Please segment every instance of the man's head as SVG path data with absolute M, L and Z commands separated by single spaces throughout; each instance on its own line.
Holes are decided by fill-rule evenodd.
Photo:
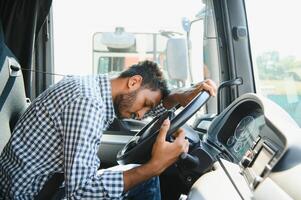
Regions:
M 136 118 L 141 119 L 144 115 L 148 111 L 159 104 L 161 99 L 168 95 L 169 91 L 168 89 L 162 73 L 157 64 L 151 61 L 144 61 L 134 65 L 133 65 L 128 69 L 122 72 L 118 78 L 124 80 L 126 85 L 124 91 L 117 94 L 114 100 L 114 104 L 116 115 L 121 118 Z

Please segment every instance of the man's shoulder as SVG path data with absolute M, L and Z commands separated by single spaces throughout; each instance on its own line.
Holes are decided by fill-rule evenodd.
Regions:
M 60 112 L 69 105 L 78 100 L 89 99 L 95 101 L 98 105 L 102 104 L 101 94 L 99 91 L 99 87 L 97 84 L 96 76 L 67 76 L 55 84 L 51 86 L 35 99 L 33 103 L 37 106 L 43 107 L 49 111 L 54 114 Z
M 55 93 L 61 93 L 61 91 L 64 91 L 64 94 L 69 96 L 82 98 L 89 97 L 93 98 L 94 97 L 98 97 L 101 95 L 100 90 L 99 78 L 104 79 L 104 76 L 92 75 L 87 75 L 83 76 L 67 76 L 52 87 Z
M 102 91 L 104 90 L 108 90 L 109 88 L 108 83 L 108 79 L 106 76 L 102 75 L 87 75 L 89 76 L 84 76 L 80 77 L 80 79 L 78 83 L 80 87 L 79 88 L 79 95 L 84 98 L 95 99 L 93 100 L 98 101 L 102 102 L 102 98 L 104 95 Z

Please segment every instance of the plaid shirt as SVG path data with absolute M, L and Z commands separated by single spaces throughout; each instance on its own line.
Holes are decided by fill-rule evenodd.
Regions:
M 68 76 L 58 83 L 50 87 L 37 98 L 32 103 L 19 121 L 8 143 L 4 149 L 0 157 L 0 199 L 33 199 L 42 188 L 46 181 L 50 179 L 54 173 L 64 173 L 66 193 L 68 199 L 122 199 L 123 195 L 123 172 L 106 170 L 101 173 L 97 172 L 100 162 L 97 153 L 101 141 L 102 133 L 109 125 L 115 116 L 112 99 L 110 82 L 107 76 L 101 75 L 96 76 L 76 77 Z M 161 104 L 152 111 L 147 115 L 155 115 L 161 113 L 164 109 Z

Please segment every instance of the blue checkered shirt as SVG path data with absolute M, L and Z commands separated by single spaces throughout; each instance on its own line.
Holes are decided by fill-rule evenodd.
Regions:
M 68 76 L 58 83 L 50 87 L 37 98 L 32 103 L 27 110 L 22 116 L 16 126 L 8 143 L 4 149 L 0 157 L 0 199 L 33 199 L 43 187 L 46 182 L 56 173 L 64 173 L 66 194 L 68 199 L 122 199 L 124 194 L 123 189 L 123 172 L 106 170 L 98 174 L 98 169 L 100 165 L 100 160 L 97 155 L 103 131 L 107 129 L 115 116 L 114 111 L 111 93 L 111 86 L 108 77 L 103 75 L 81 77 L 77 76 Z M 160 113 L 164 110 L 162 104 L 148 114 L 150 115 L 156 115 Z

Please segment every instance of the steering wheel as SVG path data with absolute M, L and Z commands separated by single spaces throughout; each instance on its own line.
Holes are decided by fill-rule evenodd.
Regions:
M 164 120 L 168 117 L 170 118 L 170 128 L 167 133 L 167 138 L 171 137 L 172 133 L 173 133 L 190 119 L 208 100 L 210 96 L 208 92 L 202 91 L 187 105 L 183 109 L 180 113 L 178 113 L 175 117 L 171 119 L 172 111 L 167 111 L 160 115 L 155 118 L 138 132 L 117 154 L 117 162 L 120 164 L 128 164 L 132 163 L 139 164 L 143 164 L 150 160 L 151 156 L 152 147 L 155 141 Z

